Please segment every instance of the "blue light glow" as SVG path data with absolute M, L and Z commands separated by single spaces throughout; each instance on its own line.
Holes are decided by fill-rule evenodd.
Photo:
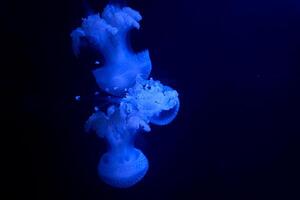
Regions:
M 121 8 L 114 5 L 108 5 L 101 14 L 91 15 L 84 19 L 81 26 L 73 31 L 71 35 L 73 43 L 73 52 L 78 56 L 80 52 L 80 48 L 83 40 L 87 41 L 91 46 L 95 48 L 104 55 L 105 61 L 105 65 L 92 71 L 93 74 L 99 87 L 110 95 L 114 95 L 114 99 L 106 111 L 102 111 L 97 107 L 89 118 L 86 123 L 86 131 L 95 131 L 98 136 L 107 140 L 109 147 L 108 151 L 101 157 L 98 168 L 98 172 L 103 181 L 114 187 L 123 188 L 131 187 L 142 179 L 148 170 L 148 160 L 142 152 L 134 147 L 134 142 L 136 134 L 143 132 L 151 132 L 150 123 L 158 125 L 165 125 L 171 122 L 176 116 L 179 109 L 179 101 L 177 91 L 151 78 L 148 80 L 152 67 L 148 49 L 138 53 L 133 52 L 126 41 L 128 31 L 133 28 L 140 29 L 139 21 L 143 18 L 140 13 L 128 7 Z M 100 64 L 97 60 L 95 64 Z

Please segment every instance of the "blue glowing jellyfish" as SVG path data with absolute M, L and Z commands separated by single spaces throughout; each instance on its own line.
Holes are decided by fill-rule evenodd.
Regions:
M 137 53 L 133 52 L 128 45 L 127 39 L 127 35 L 130 29 L 134 28 L 139 29 L 140 27 L 139 21 L 143 18 L 140 13 L 128 7 L 120 7 L 113 5 L 107 5 L 101 15 L 97 14 L 91 15 L 84 19 L 80 27 L 72 31 L 71 35 L 73 43 L 73 50 L 75 55 L 79 55 L 83 40 L 103 54 L 105 59 L 105 63 L 103 67 L 96 69 L 92 71 L 98 85 L 101 89 L 118 100 L 113 102 L 105 111 L 97 110 L 90 116 L 85 125 L 86 131 L 95 131 L 98 136 L 107 140 L 109 149 L 101 158 L 98 167 L 98 173 L 102 180 L 113 187 L 123 188 L 127 188 L 132 186 L 141 180 L 147 172 L 149 165 L 146 156 L 138 149 L 134 147 L 134 142 L 136 134 L 143 132 L 150 132 L 150 123 L 158 125 L 165 125 L 171 122 L 176 116 L 179 109 L 179 101 L 177 91 L 149 77 L 152 66 L 148 50 Z

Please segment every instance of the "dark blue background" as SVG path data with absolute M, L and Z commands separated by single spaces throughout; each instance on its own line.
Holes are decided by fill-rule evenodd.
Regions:
M 132 45 L 135 50 L 149 48 L 153 64 L 152 76 L 179 91 L 181 103 L 180 113 L 174 122 L 167 126 L 159 127 L 152 126 L 151 134 L 142 134 L 137 140 L 137 146 L 143 150 L 150 162 L 150 168 L 147 175 L 138 185 L 126 190 L 118 190 L 105 185 L 97 176 L 96 167 L 101 154 L 105 151 L 105 143 L 94 135 L 84 134 L 83 124 L 92 111 L 93 105 L 92 95 L 97 88 L 86 59 L 76 59 L 72 53 L 69 35 L 72 29 L 78 26 L 86 11 L 81 0 L 42 0 L 16 1 L 5 3 L 1 12 L 2 47 L 5 51 L 2 61 L 3 113 L 6 117 L 9 131 L 4 131 L 9 137 L 9 146 L 6 150 L 11 173 L 7 185 L 12 186 L 14 192 L 10 194 L 33 199 L 95 200 L 106 199 L 251 199 L 299 199 L 299 111 L 300 23 L 300 2 L 295 0 L 213 0 L 209 1 L 175 0 L 127 0 L 128 5 L 140 11 L 144 17 L 141 30 L 132 33 Z M 108 1 L 89 1 L 91 8 L 101 11 Z M 82 102 L 77 102 L 72 98 L 76 95 L 82 95 Z

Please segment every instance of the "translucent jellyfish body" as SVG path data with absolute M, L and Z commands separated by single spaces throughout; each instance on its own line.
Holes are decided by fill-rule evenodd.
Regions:
M 134 53 L 131 49 L 127 40 L 127 37 L 129 30 L 134 28 L 139 29 L 140 27 L 139 22 L 142 18 L 138 12 L 128 7 L 120 8 L 116 6 L 108 5 L 104 10 L 101 18 L 100 14 L 91 15 L 84 19 L 81 26 L 73 31 L 71 35 L 73 42 L 73 50 L 76 55 L 79 55 L 82 38 L 83 39 L 87 40 L 92 46 L 100 51 L 105 56 L 105 64 L 104 66 L 93 71 L 94 76 L 98 84 L 98 86 L 107 92 L 114 95 L 122 95 L 126 90 L 134 85 L 136 77 L 140 76 L 147 79 L 151 71 L 151 62 L 148 50 L 138 53 Z
M 109 147 L 107 152 L 101 157 L 98 167 L 98 173 L 104 182 L 112 186 L 120 188 L 126 188 L 132 186 L 143 178 L 148 169 L 148 160 L 142 152 L 134 147 L 134 140 L 137 133 L 137 125 L 134 117 L 122 114 L 120 109 L 113 106 L 108 109 L 107 115 L 100 111 L 93 114 L 86 123 L 86 127 L 87 131 L 91 130 L 95 130 L 98 135 L 106 139 Z
M 136 135 L 145 132 L 151 132 L 150 124 L 161 125 L 165 125 L 171 122 L 177 115 L 179 108 L 179 101 L 177 91 L 152 79 L 148 80 L 151 70 L 151 61 L 147 50 L 139 53 L 135 53 L 131 51 L 126 40 L 126 35 L 131 28 L 140 28 L 139 22 L 142 17 L 138 12 L 128 7 L 121 8 L 113 5 L 108 5 L 104 10 L 101 17 L 99 14 L 91 15 L 84 19 L 81 26 L 73 31 L 71 35 L 73 42 L 73 48 L 75 55 L 79 54 L 82 40 L 88 41 L 92 46 L 97 48 L 105 57 L 105 65 L 101 68 L 92 71 L 93 74 L 99 87 L 108 93 L 114 95 L 117 101 L 112 102 L 105 112 L 97 110 L 90 116 L 86 123 L 86 131 L 95 131 L 99 137 L 105 138 L 108 144 L 108 151 L 101 157 L 98 167 L 98 174 L 104 182 L 114 187 L 123 188 L 127 188 L 132 186 L 141 180 L 145 175 L 149 167 L 148 160 L 141 150 L 135 148 L 134 144 Z

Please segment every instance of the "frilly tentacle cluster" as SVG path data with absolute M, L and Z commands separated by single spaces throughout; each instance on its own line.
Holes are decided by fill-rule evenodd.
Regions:
M 113 133 L 119 132 L 122 134 L 129 132 L 135 133 L 139 130 L 150 132 L 151 130 L 149 123 L 152 123 L 160 125 L 164 125 L 169 123 L 176 117 L 179 107 L 178 93 L 169 87 L 162 85 L 159 81 L 138 79 L 134 87 L 130 88 L 126 96 L 121 99 L 118 106 L 113 105 L 108 108 L 106 113 L 99 111 L 95 112 L 88 120 L 86 124 L 86 131 L 95 130 L 100 137 L 104 137 Z M 165 114 L 169 112 L 169 115 Z

